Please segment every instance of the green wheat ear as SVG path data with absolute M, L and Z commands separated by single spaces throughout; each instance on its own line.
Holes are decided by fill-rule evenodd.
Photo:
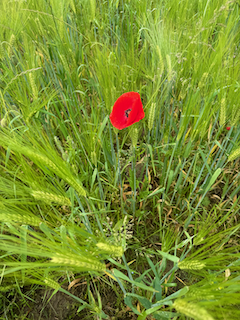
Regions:
M 215 299 L 215 295 L 210 293 L 209 294 L 209 290 L 203 289 L 200 290 L 195 288 L 193 290 L 190 286 L 190 291 L 188 293 L 188 297 L 193 298 L 198 301 L 205 300 L 210 300 Z
M 200 89 L 205 86 L 207 78 L 208 78 L 209 73 L 205 72 L 205 74 L 204 72 L 199 82 L 198 86 Z
M 233 126 L 237 125 L 238 121 L 239 123 L 240 117 L 240 109 L 238 105 L 234 105 L 233 108 L 232 112 L 232 116 L 231 125 Z
M 61 169 L 52 161 L 44 155 L 39 154 L 27 149 L 28 148 L 22 148 L 22 151 L 24 154 L 35 162 L 35 161 L 41 164 L 42 165 L 47 167 L 57 175 L 63 179 L 76 190 L 77 193 L 81 196 L 86 196 L 86 192 L 79 182 L 72 177 L 68 171 L 64 170 L 66 168 Z
M 205 309 L 194 303 L 190 303 L 183 299 L 178 299 L 174 301 L 173 306 L 177 311 L 187 316 L 195 319 L 196 320 L 214 320 L 214 319 Z
M 104 243 L 100 242 L 96 245 L 100 250 L 104 251 L 109 254 L 115 257 L 122 257 L 122 256 L 124 252 L 123 248 L 120 246 L 111 245 Z
M 45 278 L 44 281 L 46 284 L 48 286 L 56 290 L 59 290 L 60 289 L 60 285 L 58 283 L 51 279 L 47 278 Z
M 151 107 L 150 108 L 149 116 L 148 121 L 148 126 L 149 130 L 152 130 L 154 121 L 155 111 L 156 107 L 156 103 L 152 103 Z
M 184 260 L 178 263 L 178 267 L 182 270 L 199 270 L 203 269 L 206 265 L 205 263 L 198 260 L 186 261 Z
M 1 284 L 0 288 L 0 292 L 3 292 L 1 293 L 13 290 L 17 288 L 18 288 L 18 286 L 13 284 L 12 285 L 2 286 Z
M 63 148 L 62 143 L 58 137 L 56 136 L 54 136 L 54 140 L 57 147 L 61 154 L 64 161 L 67 161 L 68 157 L 68 156 L 65 152 Z
M 34 216 L 32 216 L 21 214 L 4 213 L 0 214 L 0 221 L 7 222 L 12 222 L 29 225 L 36 226 L 40 226 L 38 225 L 42 222 L 38 217 Z
M 104 264 L 90 258 L 87 258 L 76 255 L 75 256 L 71 254 L 60 254 L 56 253 L 55 256 L 51 256 L 51 262 L 55 264 L 58 264 L 62 266 L 71 266 L 77 268 L 79 268 L 86 271 L 91 271 L 104 272 L 106 268 Z
M 133 128 L 131 133 L 132 135 L 131 140 L 132 138 L 132 144 L 134 148 L 136 147 L 138 140 L 138 128 Z
M 32 195 L 36 200 L 40 200 L 46 203 L 50 204 L 53 202 L 62 205 L 66 205 L 71 206 L 71 201 L 66 197 L 54 194 L 40 191 L 34 191 L 33 190 Z
M 220 108 L 220 126 L 221 126 L 225 125 L 226 121 L 226 99 L 224 98 L 222 98 Z
M 9 41 L 8 56 L 10 56 L 12 51 L 12 47 L 14 46 L 16 39 L 15 35 L 13 34 L 12 34 Z
M 239 157 L 240 157 L 240 147 L 236 149 L 229 155 L 228 160 L 228 161 L 232 161 Z
M 60 58 L 62 62 L 64 69 L 65 70 L 70 74 L 70 70 L 66 59 L 65 56 L 60 54 Z
M 4 55 L 4 50 L 2 44 L 2 42 L 0 42 L 0 61 L 3 59 Z
M 91 151 L 91 160 L 94 165 L 97 166 L 97 159 L 96 152 L 95 151 Z
M 32 89 L 33 97 L 33 98 L 35 101 L 38 97 L 38 91 L 37 86 L 35 80 L 34 74 L 31 72 L 30 71 L 29 76 L 30 84 Z

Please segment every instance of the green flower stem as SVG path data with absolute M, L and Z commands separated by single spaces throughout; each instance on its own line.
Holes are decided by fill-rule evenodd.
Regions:
M 116 169 L 116 161 L 115 152 L 113 144 L 112 130 L 111 129 L 110 123 L 108 123 L 109 129 L 110 142 L 111 146 L 112 160 L 114 168 Z
M 124 211 L 123 208 L 123 194 L 122 181 L 121 176 L 120 159 L 120 152 L 119 143 L 118 136 L 118 132 L 116 132 L 116 141 L 117 147 L 118 163 L 118 176 L 120 187 L 120 197 L 121 205 L 121 209 L 122 213 Z
M 133 209 L 133 215 L 135 215 L 136 207 L 136 155 L 135 148 L 133 145 L 133 155 L 132 166 L 134 183 L 133 196 L 133 204 L 132 209 L 133 207 L 132 211 Z
M 131 281 L 135 281 L 134 280 L 132 276 L 132 274 L 127 263 L 126 259 L 124 254 L 123 253 L 122 258 L 128 273 L 129 278 Z M 132 286 L 132 293 L 134 293 L 134 286 Z
M 148 152 L 148 147 L 150 139 L 150 130 L 148 130 L 148 133 L 146 147 L 146 154 L 147 158 L 146 163 L 146 176 L 148 179 L 148 157 L 149 159 Z
M 90 223 L 88 219 L 87 215 L 84 215 L 82 218 L 83 222 L 85 226 L 91 235 L 93 233 L 91 227 Z M 81 202 L 79 197 L 78 196 L 76 192 L 75 195 L 80 208 L 83 213 L 85 213 L 84 207 L 83 206 Z

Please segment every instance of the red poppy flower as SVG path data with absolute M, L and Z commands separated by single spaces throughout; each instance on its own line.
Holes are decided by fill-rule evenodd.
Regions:
M 225 128 L 229 131 L 231 128 L 232 127 L 227 127 Z
M 110 115 L 110 120 L 113 126 L 118 129 L 121 130 L 139 121 L 144 118 L 145 114 L 144 113 L 143 107 L 139 93 L 135 92 L 127 92 L 120 96 L 116 101 L 113 107 L 112 111 Z

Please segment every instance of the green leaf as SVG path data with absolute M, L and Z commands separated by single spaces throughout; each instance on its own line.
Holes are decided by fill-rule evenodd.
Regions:
M 45 224 L 41 222 L 39 226 L 42 232 L 44 232 L 48 239 L 50 239 L 54 244 L 55 242 L 55 241 L 52 235 L 51 231 Z
M 151 193 L 145 198 L 150 199 L 148 198 L 152 197 L 158 194 L 163 192 L 165 189 L 164 187 L 160 188 L 160 186 L 158 187 Z M 141 199 L 140 201 L 142 201 Z
M 104 129 L 106 125 L 109 118 L 109 116 L 107 115 L 102 122 L 100 127 L 98 131 L 97 138 L 97 139 L 101 139 L 101 136 Z
M 158 292 L 155 289 L 142 283 L 130 280 L 127 276 L 120 271 L 116 269 L 112 269 L 113 273 L 114 276 L 129 282 L 138 287 L 151 292 Z
M 208 185 L 206 188 L 205 193 L 205 195 L 207 191 L 208 192 L 216 180 L 220 174 L 221 174 L 222 170 L 221 168 L 218 168 L 214 173 L 212 176 Z
M 169 301 L 171 305 L 172 303 L 171 299 L 172 300 L 178 298 L 184 295 L 189 291 L 189 287 L 187 286 L 185 286 L 185 287 L 170 295 L 164 299 L 160 301 L 159 301 L 152 305 L 152 309 L 154 307 L 161 306 L 165 304 L 168 304 Z
M 135 314 L 140 315 L 141 313 L 133 306 L 132 302 L 132 298 L 130 296 L 126 296 L 124 299 L 124 301 L 128 307 L 130 307 Z
M 172 182 L 174 175 L 174 171 L 172 170 L 170 170 L 168 176 L 168 180 L 167 184 L 166 193 L 168 193 L 168 191 Z
M 98 170 L 99 169 L 95 168 L 93 173 L 92 176 L 91 185 L 91 189 L 92 191 L 93 185 L 94 184 L 97 174 Z
M 180 259 L 177 257 L 164 252 L 159 250 L 156 251 L 158 252 L 164 257 L 169 260 L 173 262 L 178 263 Z
M 129 297 L 137 298 L 141 304 L 142 304 L 145 309 L 147 309 L 151 308 L 151 304 L 152 305 L 150 301 L 146 298 L 136 294 L 132 293 L 127 293 L 126 296 L 131 296 Z

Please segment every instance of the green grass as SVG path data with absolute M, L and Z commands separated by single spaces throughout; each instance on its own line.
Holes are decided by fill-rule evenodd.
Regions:
M 1 319 L 53 319 L 57 316 L 61 319 L 239 319 L 240 254 L 239 249 L 240 176 L 239 167 L 240 145 L 240 62 L 239 1 L 175 1 L 136 0 L 82 1 L 69 0 L 13 1 L 2 0 L 0 6 L 0 185 Z M 129 91 L 140 92 L 146 118 L 130 127 L 119 131 L 112 127 L 109 118 L 113 104 L 120 95 Z M 56 299 L 62 299 L 62 311 L 57 305 Z M 38 313 L 32 311 L 37 305 Z

